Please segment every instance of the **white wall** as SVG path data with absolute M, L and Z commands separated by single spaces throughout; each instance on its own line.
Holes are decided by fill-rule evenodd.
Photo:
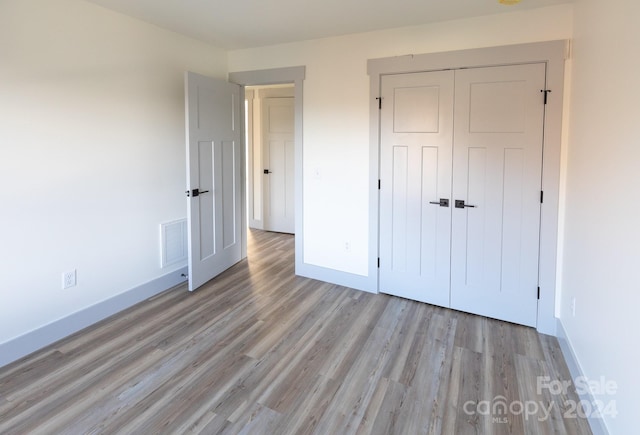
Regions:
M 640 376 L 638 372 L 637 346 L 640 341 L 640 335 L 637 323 L 640 300 L 640 285 L 636 276 L 640 263 L 640 170 L 640 134 L 638 130 L 640 91 L 637 79 L 640 68 L 638 18 L 640 14 L 640 2 L 629 0 L 603 2 L 596 0 L 584 0 L 575 4 L 575 34 L 573 54 L 572 111 L 568 157 L 565 234 L 561 321 L 584 374 L 589 378 L 597 380 L 602 376 L 618 385 L 617 394 L 596 397 L 605 401 L 615 400 L 619 414 L 616 418 L 606 416 L 605 420 L 611 434 L 636 433 L 638 429 L 637 412 L 640 405 Z M 576 298 L 576 316 L 572 316 L 571 301 Z
M 159 258 L 159 223 L 186 217 L 183 71 L 188 70 L 226 78 L 226 54 L 210 46 L 78 0 L 2 0 L 0 8 L 0 344 L 159 277 L 183 265 L 161 270 Z M 76 268 L 79 285 L 61 291 L 61 273 Z
M 552 7 L 406 28 L 396 29 L 229 52 L 229 71 L 241 71 L 302 65 L 306 65 L 306 78 L 304 82 L 304 137 L 303 164 L 304 262 L 310 264 L 362 276 L 373 274 L 368 268 L 369 248 L 369 78 L 366 72 L 367 59 L 400 55 L 424 53 L 562 39 L 570 39 L 572 32 L 572 9 L 570 5 Z M 344 249 L 347 241 L 351 250 Z
M 185 216 L 183 73 L 184 69 L 224 78 L 227 68 L 225 52 L 78 0 L 2 0 L 0 10 L 0 344 L 168 273 L 159 268 L 158 224 Z M 640 3 L 629 0 L 610 2 L 584 0 L 569 5 L 239 51 L 228 52 L 229 70 L 236 71 L 306 65 L 304 89 L 304 262 L 359 275 L 374 273 L 368 269 L 369 94 L 366 59 L 373 58 L 560 39 L 574 38 L 570 138 L 567 160 L 561 306 L 560 319 L 583 372 L 592 379 L 602 376 L 619 384 L 615 398 L 620 415 L 605 420 L 612 433 L 630 433 L 637 424 L 633 418 L 640 378 L 635 370 L 634 345 L 640 342 L 635 321 L 640 292 L 634 273 L 640 263 L 638 217 L 640 209 L 640 148 L 636 129 L 640 88 L 634 81 L 640 66 L 640 34 L 636 29 Z M 62 271 L 78 269 L 78 287 L 60 290 Z M 569 307 L 576 298 L 576 317 Z

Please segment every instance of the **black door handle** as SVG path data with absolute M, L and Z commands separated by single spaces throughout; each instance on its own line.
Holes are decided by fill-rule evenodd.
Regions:
M 449 207 L 449 199 L 442 198 L 441 197 L 439 201 L 430 201 L 429 204 L 439 205 L 441 207 Z
M 465 204 L 465 201 L 463 200 L 455 200 L 455 207 L 458 208 L 475 208 L 478 206 L 473 205 Z
M 197 188 L 191 191 L 191 195 L 189 191 L 186 191 L 187 196 L 193 197 L 197 197 L 202 194 L 208 193 L 210 191 L 208 190 L 201 191 Z
M 268 174 L 273 173 L 267 169 L 264 169 L 263 172 L 264 174 Z

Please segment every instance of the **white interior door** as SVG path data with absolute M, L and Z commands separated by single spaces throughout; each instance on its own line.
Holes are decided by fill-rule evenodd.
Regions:
M 534 327 L 537 319 L 537 299 L 541 185 L 544 114 L 545 64 L 509 66 L 382 76 L 381 81 L 382 107 L 381 111 L 380 268 L 380 291 L 387 293 Z
M 242 157 L 240 105 L 240 89 L 238 85 L 192 73 L 185 74 L 186 99 L 187 155 L 189 259 L 189 290 L 194 290 L 234 264 L 242 258 L 242 176 L 241 165 Z
M 399 296 L 443 306 L 449 306 L 451 207 L 446 203 L 451 197 L 454 71 L 420 73 L 383 76 L 381 82 L 382 107 L 381 112 L 381 179 L 380 204 L 380 291 Z
M 453 191 L 451 297 L 451 307 L 457 309 L 535 327 L 537 316 L 537 302 L 542 156 L 544 113 L 543 96 L 540 91 L 545 88 L 545 64 L 540 64 L 522 65 L 461 70 L 456 71 Z M 463 208 L 455 208 L 455 200 L 466 202 Z
M 294 233 L 294 102 L 294 98 L 264 98 L 263 102 L 262 115 L 263 119 L 262 128 L 263 133 L 264 193 L 264 230 L 288 233 Z

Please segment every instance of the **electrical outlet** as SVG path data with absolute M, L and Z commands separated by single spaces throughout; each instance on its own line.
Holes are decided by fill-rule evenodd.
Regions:
M 344 248 L 346 252 L 351 252 L 351 246 L 350 242 L 347 241 L 346 243 L 345 241 Z
M 572 316 L 575 317 L 576 315 L 576 297 L 572 298 L 571 307 Z
M 65 289 L 75 286 L 77 283 L 76 269 L 66 272 L 62 274 L 62 288 Z

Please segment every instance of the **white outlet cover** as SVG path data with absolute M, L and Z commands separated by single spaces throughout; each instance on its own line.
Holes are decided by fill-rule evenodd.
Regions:
M 62 274 L 62 288 L 65 289 L 75 286 L 77 283 L 76 271 L 74 268 L 74 270 L 66 272 Z

